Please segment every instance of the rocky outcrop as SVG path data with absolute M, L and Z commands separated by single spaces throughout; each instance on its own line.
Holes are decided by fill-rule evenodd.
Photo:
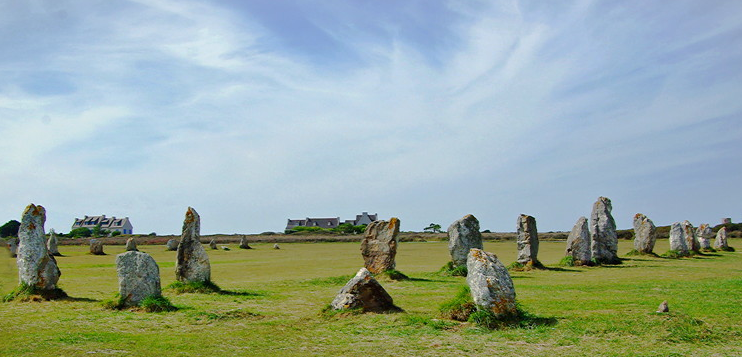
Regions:
M 47 242 L 47 247 L 48 253 L 54 256 L 61 256 L 58 249 L 58 241 L 54 230 L 50 228 L 50 236 Z
M 515 289 L 511 278 L 506 267 L 499 261 L 496 255 L 475 248 L 470 250 L 467 262 L 467 266 L 468 274 L 466 279 L 471 291 L 472 298 L 475 304 L 481 309 L 485 309 L 490 311 L 499 317 L 514 316 L 517 314 Z
M 728 244 L 727 235 L 727 228 L 725 227 L 721 227 L 723 228 L 720 228 L 716 235 L 714 243 L 714 248 L 717 249 L 721 250 L 725 250 L 729 248 Z
M 458 267 L 466 264 L 469 251 L 471 248 L 483 249 L 482 239 L 479 222 L 473 215 L 469 214 L 451 224 L 447 230 L 449 242 L 448 246 L 454 267 Z
M 699 225 L 695 233 L 697 240 L 699 244 L 699 250 L 711 250 L 711 240 L 713 236 L 713 232 L 710 226 L 706 223 Z
M 618 242 L 615 222 L 611 214 L 612 208 L 611 200 L 605 197 L 599 197 L 593 206 L 590 223 L 591 241 L 591 251 L 592 259 L 600 263 L 616 263 L 621 262 L 617 254 Z
M 343 310 L 360 308 L 365 312 L 373 312 L 396 311 L 402 310 L 393 304 L 393 299 L 371 274 L 366 268 L 361 268 L 358 272 L 340 291 L 331 303 L 331 307 L 336 310 Z
M 671 226 L 669 236 L 670 250 L 675 251 L 681 254 L 686 254 L 690 251 L 687 245 L 687 240 L 685 236 L 685 230 L 683 229 L 683 225 L 679 222 L 674 222 Z
M 125 306 L 137 306 L 145 298 L 151 296 L 161 296 L 161 288 L 159 271 L 159 267 L 155 261 L 149 254 L 133 250 L 117 255 L 116 260 L 117 271 L 119 286 L 119 293 Z
M 252 249 L 252 247 L 250 247 L 247 237 L 244 235 L 243 235 L 240 240 L 239 248 L 244 249 Z
M 125 250 L 128 251 L 138 251 L 136 242 L 134 238 L 127 238 Z
M 193 282 L 206 282 L 210 281 L 210 264 L 208 256 L 200 241 L 200 217 L 194 209 L 189 207 L 186 213 L 182 229 L 181 239 L 177 249 L 176 272 L 176 279 L 184 283 Z
M 539 243 L 535 217 L 523 214 L 518 217 L 517 224 L 517 245 L 518 253 L 517 262 L 524 265 L 539 265 L 537 257 L 538 253 Z
M 400 227 L 400 223 L 398 218 L 391 218 L 388 222 L 383 220 L 375 221 L 369 224 L 366 228 L 361 246 L 361 251 L 365 264 L 365 268 L 369 270 L 371 273 L 376 274 L 395 268 L 395 260 L 398 244 L 397 237 Z
M 634 249 L 641 253 L 648 254 L 653 252 L 657 237 L 656 228 L 652 221 L 643 214 L 638 213 L 634 216 L 633 225 L 635 235 L 634 244 Z
M 580 217 L 569 234 L 567 241 L 567 247 L 565 253 L 566 256 L 572 256 L 574 265 L 589 265 L 591 260 L 591 248 L 590 235 L 587 218 L 585 217 Z
M 46 218 L 44 207 L 32 204 L 27 207 L 23 213 L 18 235 L 19 241 L 17 252 L 17 264 L 20 284 L 31 286 L 41 290 L 53 290 L 57 289 L 57 283 L 61 274 L 54 256 L 50 255 L 47 248 L 44 230 L 44 226 Z
M 167 241 L 166 246 L 167 250 L 170 251 L 176 251 L 178 248 L 179 243 L 178 241 L 174 239 L 171 239 Z
M 103 242 L 97 239 L 90 239 L 89 243 L 90 245 L 89 250 L 90 254 L 97 255 L 105 255 L 103 248 Z

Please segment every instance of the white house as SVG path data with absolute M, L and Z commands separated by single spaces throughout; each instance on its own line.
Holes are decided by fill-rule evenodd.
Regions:
M 76 218 L 74 223 L 71 229 L 84 228 L 92 229 L 100 224 L 100 227 L 109 231 L 118 231 L 124 234 L 133 234 L 133 227 L 128 217 L 123 218 L 107 217 L 105 215 L 97 216 L 86 216 L 82 219 Z

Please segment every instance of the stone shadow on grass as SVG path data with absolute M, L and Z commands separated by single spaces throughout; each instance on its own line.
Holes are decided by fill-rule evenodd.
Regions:
M 253 297 L 262 297 L 268 295 L 264 292 L 254 291 L 234 290 L 236 291 L 227 290 L 223 290 L 218 291 L 217 294 L 222 295 L 232 296 Z
M 552 267 L 546 266 L 545 265 L 544 270 L 551 271 L 570 272 L 584 272 L 584 270 L 576 269 L 572 269 L 561 267 Z

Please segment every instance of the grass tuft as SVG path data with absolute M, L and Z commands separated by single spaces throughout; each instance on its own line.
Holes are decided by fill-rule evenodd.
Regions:
M 472 299 L 470 289 L 468 286 L 463 286 L 454 298 L 442 304 L 439 309 L 441 317 L 458 321 L 467 321 L 472 313 L 477 309 Z
M 523 264 L 519 262 L 516 261 L 511 264 L 507 267 L 508 270 L 515 271 L 522 271 L 541 270 L 545 270 L 546 268 L 540 261 L 530 262 Z
M 573 256 L 569 255 L 568 256 L 564 256 L 560 261 L 558 265 L 561 266 L 575 266 L 575 261 Z
M 453 262 L 449 261 L 439 270 L 440 274 L 448 276 L 458 276 L 467 277 L 468 271 L 466 265 L 462 265 L 455 268 Z
M 327 318 L 340 317 L 344 317 L 362 314 L 364 312 L 363 307 L 358 307 L 350 309 L 342 309 L 338 310 L 333 308 L 331 304 L 327 304 L 320 312 L 320 316 Z
M 668 250 L 667 252 L 661 255 L 662 258 L 671 259 L 677 259 L 691 256 L 691 252 L 682 252 L 675 250 Z
M 18 301 L 26 302 L 25 301 L 59 300 L 69 297 L 62 289 L 56 288 L 51 290 L 39 289 L 38 287 L 22 283 L 12 291 L 3 297 L 3 302 Z
M 599 259 L 595 258 L 591 259 L 591 261 L 592 265 L 596 266 L 607 265 L 617 265 L 622 264 L 622 260 L 617 257 L 613 259 Z
M 179 310 L 166 297 L 159 295 L 150 295 L 142 300 L 139 305 L 144 311 L 149 312 L 166 312 Z
M 167 286 L 166 289 L 174 290 L 173 291 L 178 294 L 191 293 L 200 293 L 204 294 L 215 293 L 219 293 L 223 290 L 219 286 L 214 283 L 210 281 L 200 282 L 201 281 L 193 282 L 189 282 L 185 283 L 180 281 L 175 281 Z

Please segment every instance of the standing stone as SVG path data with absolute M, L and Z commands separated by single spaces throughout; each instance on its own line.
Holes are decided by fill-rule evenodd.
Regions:
M 50 254 L 54 256 L 61 256 L 61 255 L 58 250 L 58 241 L 54 230 L 50 228 L 50 236 L 47 242 L 47 249 L 49 253 Z
M 389 222 L 382 220 L 375 221 L 371 223 L 366 227 L 363 240 L 361 246 L 361 250 L 365 264 L 365 268 L 369 270 L 372 274 L 377 274 L 395 268 L 395 260 L 398 243 L 397 238 L 400 227 L 400 219 L 392 217 Z
M 674 222 L 671 226 L 669 236 L 670 250 L 675 251 L 682 254 L 687 254 L 689 251 L 686 241 L 685 232 L 681 223 L 679 222 Z
M 635 236 L 634 243 L 634 249 L 641 253 L 648 254 L 653 252 L 657 237 L 656 228 L 652 221 L 643 214 L 638 213 L 634 216 L 633 223 Z
M 332 308 L 336 310 L 342 310 L 358 308 L 362 308 L 364 312 L 370 311 L 374 312 L 393 311 L 397 311 L 402 310 L 393 304 L 393 299 L 371 274 L 366 268 L 361 268 L 358 272 L 339 292 L 331 303 Z
M 716 235 L 714 244 L 714 248 L 722 250 L 725 250 L 729 248 L 727 238 L 727 231 L 726 227 L 721 227 L 723 228 L 720 228 Z
M 167 241 L 166 246 L 168 251 L 176 251 L 178 247 L 179 242 L 178 241 L 174 239 L 171 239 Z
M 9 251 L 10 257 L 14 258 L 17 257 L 18 246 L 19 242 L 18 238 L 10 237 L 7 242 Z
M 620 262 L 617 253 L 618 242 L 615 222 L 611 214 L 612 208 L 611 200 L 605 197 L 599 197 L 593 206 L 590 223 L 591 233 L 591 252 L 592 258 L 600 263 L 616 263 Z
M 713 232 L 710 226 L 706 223 L 699 225 L 696 231 L 696 235 L 699 245 L 700 250 L 711 250 L 711 239 L 713 236 Z
M 126 246 L 125 250 L 128 251 L 138 251 L 136 242 L 134 238 L 132 237 L 130 238 L 128 238 L 126 242 Z M 118 255 L 117 258 L 118 260 Z
M 197 212 L 193 208 L 189 207 L 186 213 L 182 230 L 182 235 L 177 250 L 176 279 L 184 283 L 191 282 L 206 282 L 210 281 L 210 264 L 208 256 L 200 241 L 200 218 Z
M 567 256 L 572 256 L 574 265 L 589 265 L 591 260 L 591 248 L 590 235 L 587 218 L 583 216 L 579 218 L 569 235 L 567 241 L 567 246 L 565 254 Z
M 467 262 L 468 275 L 466 280 L 470 288 L 473 301 L 480 308 L 486 309 L 492 312 L 499 317 L 511 316 L 517 314 L 516 303 L 516 295 L 512 280 L 506 267 L 500 262 L 495 254 L 489 253 L 475 248 L 470 250 Z
M 134 250 L 130 250 L 116 256 L 116 262 L 120 296 L 123 300 L 125 306 L 137 306 L 145 298 L 149 296 L 161 296 L 161 288 L 159 270 L 158 266 L 154 259 L 148 254 Z
M 535 218 L 528 215 L 522 214 L 518 217 L 517 224 L 517 241 L 518 255 L 517 262 L 524 265 L 538 265 L 538 260 L 537 258 L 539 243 L 536 222 Z
M 44 231 L 44 225 L 46 217 L 44 207 L 31 204 L 25 210 L 23 214 L 19 231 L 19 242 L 17 252 L 17 262 L 19 277 L 19 283 L 31 286 L 44 290 L 54 290 L 61 274 L 54 257 L 48 253 Z
M 249 243 L 247 238 L 244 234 L 241 238 L 239 246 L 239 248 L 244 249 L 251 249 L 253 248 L 249 246 Z
M 216 241 L 213 239 L 212 239 L 209 244 L 210 248 L 213 250 L 217 250 L 218 248 Z
M 280 247 L 278 243 L 275 243 L 273 247 L 273 249 L 277 249 L 276 250 L 280 249 Z
M 104 251 L 103 250 L 103 242 L 97 239 L 90 239 L 89 244 L 90 242 L 90 254 L 97 255 L 105 255 Z
M 469 214 L 454 222 L 447 229 L 449 241 L 448 247 L 454 267 L 458 267 L 466 264 L 469 252 L 471 248 L 483 249 L 482 239 L 480 231 L 480 226 L 478 221 L 473 215 Z
M 700 244 L 696 235 L 696 232 L 693 226 L 689 221 L 685 220 L 685 221 L 681 223 L 681 228 L 682 228 L 687 249 L 693 251 L 700 251 Z

